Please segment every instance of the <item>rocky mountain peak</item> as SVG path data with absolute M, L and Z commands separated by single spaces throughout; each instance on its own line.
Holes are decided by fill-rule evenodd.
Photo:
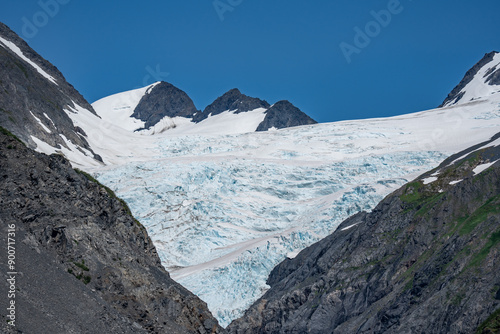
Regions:
M 231 89 L 222 96 L 226 95 L 230 95 L 241 96 L 242 94 L 238 88 L 235 88 Z
M 206 118 L 210 115 L 214 116 L 219 114 L 225 111 L 233 111 L 237 113 L 247 112 L 259 108 L 269 108 L 269 103 L 263 100 L 256 98 L 250 97 L 241 93 L 239 89 L 233 88 L 218 98 L 211 104 L 204 109 L 203 113 L 199 114 L 195 120 L 197 122 L 199 122 Z
M 256 131 L 266 131 L 271 128 L 279 129 L 284 128 L 302 125 L 316 124 L 317 122 L 300 110 L 287 100 L 279 101 L 270 107 L 266 112 L 266 116 L 263 121 L 258 127 Z
M 165 117 L 183 117 L 192 118 L 198 111 L 190 97 L 182 90 L 167 82 L 162 81 L 151 89 L 142 97 L 134 111 L 132 117 L 139 119 L 145 122 L 144 129 L 147 129 L 153 126 Z
M 466 73 L 464 77 L 461 81 L 451 92 L 440 106 L 441 107 L 453 105 L 459 103 L 465 103 L 478 98 L 500 91 L 500 88 L 494 86 L 500 85 L 500 53 L 496 51 L 491 51 L 493 52 L 486 53 L 483 58 L 470 69 Z

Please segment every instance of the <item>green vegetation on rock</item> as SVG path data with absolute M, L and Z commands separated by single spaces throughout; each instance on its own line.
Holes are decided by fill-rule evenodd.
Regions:
M 473 212 L 470 216 L 462 218 L 460 221 L 461 225 L 462 225 L 459 231 L 460 235 L 470 234 L 477 226 L 479 224 L 487 219 L 490 214 L 495 214 L 500 213 L 500 195 L 498 195 L 493 197 L 486 201 L 486 203 Z
M 482 323 L 478 328 L 475 333 L 478 334 L 487 334 L 500 333 L 500 308 L 494 312 L 494 313 L 489 316 L 487 320 Z
M 26 146 L 24 142 L 23 142 L 16 136 L 6 129 L 0 126 L 0 132 L 14 139 L 19 142 L 24 146 Z

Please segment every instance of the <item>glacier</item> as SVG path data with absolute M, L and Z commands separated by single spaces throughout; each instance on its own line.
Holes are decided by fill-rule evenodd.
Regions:
M 157 249 L 163 264 L 175 279 L 205 301 L 223 327 L 239 316 L 268 289 L 265 281 L 273 267 L 288 257 L 294 257 L 299 251 L 333 232 L 344 219 L 362 210 L 371 210 L 386 195 L 437 165 L 449 155 L 495 134 L 500 124 L 500 101 L 491 98 L 484 101 L 389 118 L 338 122 L 256 133 L 228 134 L 165 135 L 157 137 L 150 158 L 92 170 L 98 180 L 112 189 L 128 203 L 134 215 L 147 229 Z

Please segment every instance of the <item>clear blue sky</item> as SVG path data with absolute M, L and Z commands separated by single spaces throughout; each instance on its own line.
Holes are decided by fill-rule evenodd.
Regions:
M 487 52 L 500 49 L 500 0 L 445 0 L 441 1 L 401 0 L 398 6 L 396 0 L 353 1 L 349 0 L 300 1 L 296 0 L 253 0 L 103 1 L 49 0 L 33 1 L 3 0 L 0 6 L 0 20 L 26 39 L 33 48 L 60 69 L 69 81 L 91 102 L 105 96 L 156 81 L 155 77 L 170 82 L 188 93 L 198 109 L 203 109 L 215 99 L 231 88 L 237 87 L 245 94 L 274 102 L 286 98 L 319 122 L 394 115 L 432 108 L 440 104 L 469 68 Z M 370 43 L 355 34 L 356 26 L 365 33 L 368 26 Z M 390 19 L 382 14 L 377 24 L 372 12 L 392 13 Z M 345 52 L 349 54 L 350 64 L 345 56 Z

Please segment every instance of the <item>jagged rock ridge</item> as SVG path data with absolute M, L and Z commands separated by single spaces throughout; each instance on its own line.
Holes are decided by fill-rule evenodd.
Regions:
M 318 123 L 288 101 L 280 101 L 271 106 L 266 101 L 244 95 L 238 89 L 234 88 L 227 92 L 217 99 L 210 105 L 206 107 L 203 113 L 195 115 L 194 122 L 200 122 L 210 116 L 214 116 L 222 113 L 226 111 L 231 111 L 236 114 L 251 111 L 259 108 L 268 109 L 264 112 L 265 116 L 261 123 L 257 126 L 256 131 L 266 131 L 272 128 L 279 129 L 302 125 L 314 124 Z
M 145 229 L 133 218 L 124 202 L 116 198 L 111 191 L 98 184 L 89 176 L 72 169 L 68 161 L 60 155 L 47 156 L 31 150 L 2 130 L 0 136 L 0 221 L 3 228 L 11 224 L 15 224 L 17 285 L 18 289 L 15 300 L 17 308 L 16 331 L 26 333 L 216 333 L 221 330 L 204 302 L 171 279 L 161 264 L 155 248 Z M 1 261 L 2 293 L 7 297 L 6 282 L 8 269 L 6 261 Z M 10 328 L 2 311 L 1 328 L 5 334 Z M 1 306 L 5 311 L 8 298 L 1 298 Z M 0 237 L 3 243 L 7 245 L 7 233 L 2 233 Z
M 385 198 L 371 213 L 362 212 L 348 219 L 330 236 L 304 250 L 295 258 L 284 261 L 273 270 L 268 280 L 271 289 L 248 310 L 243 317 L 233 322 L 227 330 L 232 333 L 471 333 L 493 313 L 493 318 L 484 328 L 498 321 L 498 310 L 500 306 L 500 281 L 498 274 L 500 267 L 500 149 L 497 134 L 495 144 L 482 144 L 448 158 L 440 166 Z

